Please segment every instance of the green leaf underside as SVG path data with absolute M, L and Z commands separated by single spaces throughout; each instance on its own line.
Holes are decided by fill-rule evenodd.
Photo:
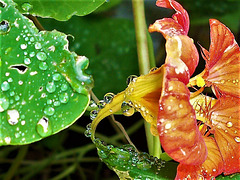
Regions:
M 166 180 L 173 179 L 176 175 L 176 169 L 178 164 L 173 162 L 165 162 L 163 161 L 148 155 L 147 153 L 137 153 L 132 145 L 124 145 L 121 147 L 115 147 L 111 145 L 105 146 L 99 139 L 95 139 L 95 144 L 98 150 L 98 154 L 100 158 L 111 170 L 115 171 L 121 180 L 125 179 L 128 180 L 132 179 L 137 180 Z
M 92 85 L 92 78 L 84 72 L 88 65 L 88 59 L 82 56 L 78 56 L 68 50 L 68 42 L 66 36 L 62 33 L 55 31 L 49 32 L 45 31 L 39 32 L 31 21 L 19 13 L 12 1 L 8 0 L 4 2 L 0 1 L 1 5 L 0 9 L 1 13 L 0 39 L 1 49 L 0 59 L 1 73 L 0 86 L 1 84 L 0 103 L 0 145 L 10 145 L 32 143 L 68 127 L 83 114 L 88 105 L 90 97 L 88 91 Z
M 77 52 L 79 54 L 83 54 L 90 59 L 90 63 L 89 70 L 93 76 L 95 81 L 94 88 L 93 90 L 97 97 L 102 98 L 106 92 L 118 93 L 126 88 L 126 80 L 129 75 L 138 74 L 138 67 L 136 43 L 134 29 L 134 24 L 131 20 L 112 18 L 100 18 L 94 15 L 89 15 L 91 16 L 79 17 L 74 16 L 67 22 L 59 22 L 49 19 L 39 19 L 44 28 L 50 30 L 55 28 L 58 30 L 74 36 L 74 40 L 71 42 L 72 38 L 69 38 L 70 42 L 70 50 Z
M 56 19 L 56 20 L 65 21 L 69 19 L 74 15 L 80 16 L 84 16 L 92 12 L 100 6 L 106 1 L 104 0 L 38 0 L 40 1 L 34 0 L 15 0 L 15 1 L 18 5 L 18 9 L 19 9 L 21 13 L 26 13 L 26 14 L 30 13 L 30 14 L 42 17 L 48 17 Z

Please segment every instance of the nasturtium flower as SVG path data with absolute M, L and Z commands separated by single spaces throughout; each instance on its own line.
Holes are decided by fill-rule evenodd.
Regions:
M 133 79 L 125 90 L 118 94 L 99 111 L 91 126 L 93 140 L 97 124 L 105 117 L 121 110 L 126 104 L 131 107 L 140 112 L 144 119 L 151 124 L 151 133 L 156 136 L 159 136 L 162 147 L 169 156 L 179 163 L 176 179 L 208 179 L 213 178 L 222 173 L 227 175 L 233 173 L 240 172 L 240 151 L 239 108 L 240 100 L 238 83 L 239 69 L 239 47 L 235 41 L 232 32 L 217 20 L 210 20 L 211 32 L 211 43 L 209 52 L 203 48 L 202 49 L 206 62 L 206 67 L 204 71 L 194 79 L 199 86 L 211 86 L 216 95 L 217 99 L 202 95 L 192 96 L 188 88 L 191 83 L 190 77 L 194 72 L 198 64 L 199 56 L 196 48 L 191 38 L 187 36 L 189 27 L 189 18 L 187 12 L 179 3 L 174 0 L 158 0 L 156 4 L 161 7 L 173 9 L 177 12 L 170 18 L 164 18 L 157 21 L 149 27 L 149 32 L 160 32 L 166 38 L 166 59 L 164 65 L 146 75 L 142 75 Z
M 240 86 L 239 82 L 240 70 L 240 50 L 238 45 L 235 40 L 234 36 L 228 28 L 216 19 L 210 19 L 210 33 L 211 41 L 210 48 L 209 52 L 203 48 L 202 48 L 204 56 L 206 61 L 206 65 L 205 72 L 203 76 L 207 86 L 211 86 L 217 97 L 221 96 L 222 94 L 226 94 L 237 97 L 240 97 Z

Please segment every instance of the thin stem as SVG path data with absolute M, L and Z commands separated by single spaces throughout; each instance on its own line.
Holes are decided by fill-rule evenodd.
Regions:
M 46 30 L 44 28 L 38 20 L 37 17 L 30 15 L 28 15 L 28 18 L 32 20 L 36 27 L 41 31 Z
M 155 59 L 153 53 L 153 49 L 151 39 L 147 31 L 145 17 L 144 5 L 144 1 L 142 0 L 132 0 L 133 11 L 135 26 L 136 37 L 137 45 L 137 49 L 139 66 L 140 74 L 148 74 L 150 67 L 154 67 L 155 65 Z M 144 122 L 145 129 L 147 141 L 148 146 L 149 154 L 154 156 L 159 157 L 161 153 L 161 148 L 159 138 L 152 135 L 150 131 L 150 124 L 145 121 Z
M 28 150 L 28 146 L 27 145 L 25 146 L 21 146 L 18 153 L 16 158 L 8 171 L 4 178 L 4 180 L 8 180 L 12 179 L 16 172 L 17 172 L 18 168 L 20 165 L 26 154 Z

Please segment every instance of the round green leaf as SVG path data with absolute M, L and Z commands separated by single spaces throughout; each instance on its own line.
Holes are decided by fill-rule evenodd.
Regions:
M 43 0 L 39 1 L 33 0 L 16 0 L 14 1 L 18 4 L 18 8 L 22 13 L 35 15 L 43 17 L 50 17 L 58 20 L 65 21 L 71 18 L 73 15 L 84 16 L 92 12 L 100 6 L 106 1 L 104 0 L 76 0 L 72 1 L 64 0 Z
M 78 56 L 68 50 L 68 42 L 65 34 L 55 31 L 50 32 L 44 31 L 38 32 L 38 30 L 30 20 L 20 14 L 15 7 L 12 1 L 8 0 L 1 4 L 0 11 L 1 11 L 0 22 L 0 39 L 1 49 L 0 59 L 1 75 L 0 84 L 1 88 L 0 99 L 0 145 L 17 144 L 25 144 L 34 142 L 57 132 L 69 126 L 85 112 L 89 102 L 89 91 L 93 85 L 92 77 L 86 74 L 85 71 L 89 62 L 87 58 L 83 56 Z

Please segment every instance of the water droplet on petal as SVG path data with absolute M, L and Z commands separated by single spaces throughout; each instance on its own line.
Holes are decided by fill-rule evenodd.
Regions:
M 21 6 L 24 11 L 27 12 L 31 11 L 33 7 L 31 4 L 27 3 L 23 3 L 22 6 Z
M 156 67 L 154 67 L 150 69 L 149 73 L 156 71 L 158 68 Z
M 4 81 L 1 85 L 2 92 L 3 91 L 8 91 L 10 88 L 10 86 L 8 82 L 6 81 Z
M 45 137 L 50 135 L 52 134 L 52 130 L 51 125 L 48 118 L 44 117 L 40 119 L 37 124 L 36 129 L 38 133 L 41 137 Z
M 8 21 L 4 20 L 0 23 L 0 34 L 5 34 L 9 33 L 10 29 L 10 25 Z
M 132 116 L 133 115 L 135 111 L 133 107 L 129 105 L 130 104 L 124 101 L 121 106 L 121 108 L 123 115 L 128 116 Z
M 98 111 L 96 110 L 92 110 L 90 113 L 90 119 L 93 120 L 97 117 Z
M 67 93 L 62 93 L 59 97 L 60 102 L 63 103 L 67 103 L 69 101 L 69 97 Z
M 38 52 L 36 56 L 38 60 L 43 61 L 47 59 L 47 57 L 46 53 L 42 52 Z
M 48 106 L 44 108 L 44 113 L 49 116 L 51 116 L 55 113 L 55 109 L 52 107 Z
M 0 100 L 0 112 L 2 112 L 8 109 L 9 105 L 9 100 L 7 98 L 3 97 L 1 97 Z
M 48 82 L 46 86 L 46 90 L 50 93 L 51 93 L 55 92 L 56 88 L 56 85 L 55 87 L 54 82 Z
M 229 127 L 229 128 L 233 126 L 232 122 L 228 121 L 230 122 L 227 122 L 227 127 Z
M 135 75 L 130 75 L 127 79 L 126 83 L 127 83 L 128 86 L 131 82 L 135 82 L 137 78 L 137 76 Z
M 235 141 L 238 143 L 240 143 L 240 137 L 235 137 Z
M 104 95 L 104 102 L 108 104 L 111 103 L 111 102 L 115 95 L 112 93 L 108 93 Z
M 18 123 L 19 119 L 20 115 L 19 117 L 19 112 L 17 110 L 13 109 L 14 110 L 8 110 L 7 112 L 8 118 L 8 122 L 10 125 L 14 125 Z
M 97 104 L 97 106 L 99 109 L 103 109 L 106 104 L 104 100 L 100 100 Z

